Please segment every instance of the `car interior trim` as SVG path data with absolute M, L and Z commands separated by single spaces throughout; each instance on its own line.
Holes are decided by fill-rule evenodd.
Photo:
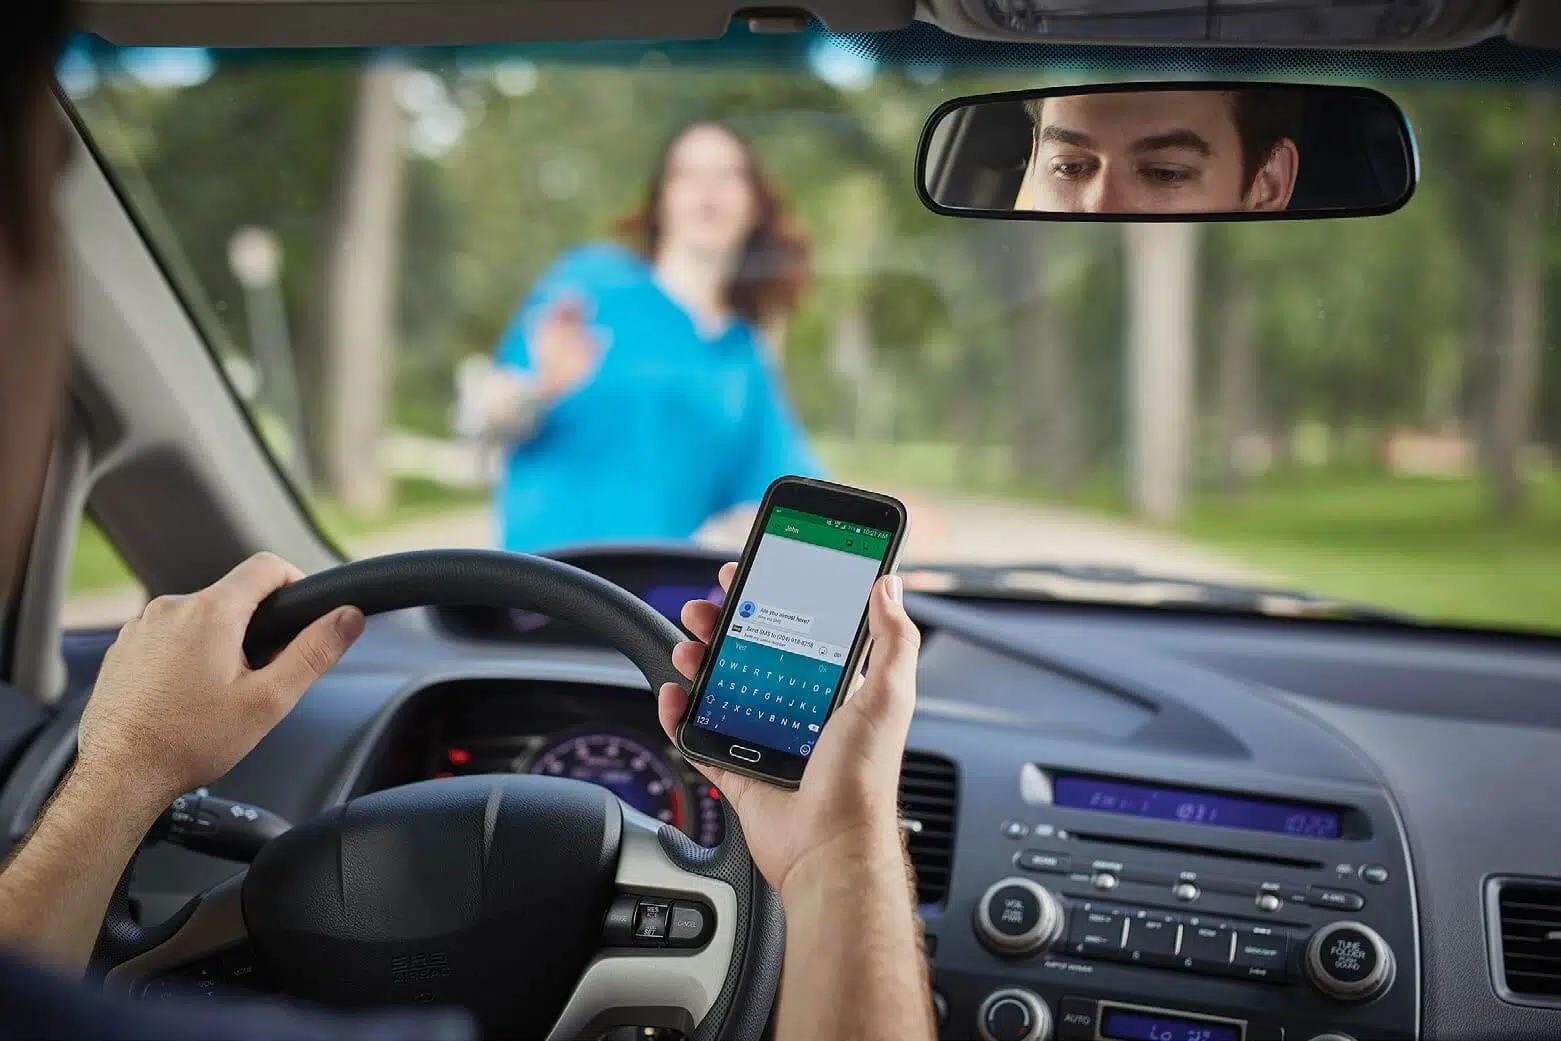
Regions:
M 671 899 L 693 897 L 706 901 L 715 911 L 715 930 L 706 946 L 694 952 L 651 950 L 604 951 L 591 962 L 548 1036 L 559 1041 L 601 1034 L 617 1026 L 657 1026 L 673 1028 L 691 1036 L 714 1006 L 724 984 L 735 950 L 738 918 L 737 897 L 731 886 L 719 879 L 686 871 L 670 862 L 658 837 L 662 824 L 625 806 L 623 835 L 616 881 L 619 891 L 652 894 Z
M 148 981 L 215 953 L 242 944 L 247 936 L 242 905 L 242 888 L 246 873 L 239 871 L 203 895 L 189 917 L 175 933 L 161 944 L 110 969 L 104 976 L 104 989 L 132 996 Z

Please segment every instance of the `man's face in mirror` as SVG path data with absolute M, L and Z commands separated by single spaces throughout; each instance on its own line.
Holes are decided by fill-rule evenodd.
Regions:
M 1026 211 L 1114 214 L 1207 213 L 1284 210 L 1288 205 L 1300 163 L 1296 145 L 1289 137 L 1278 139 L 1265 154 L 1243 144 L 1235 91 L 1154 91 L 1150 92 L 1110 92 L 1053 97 L 1027 103 L 1033 126 L 1031 156 L 1013 208 Z

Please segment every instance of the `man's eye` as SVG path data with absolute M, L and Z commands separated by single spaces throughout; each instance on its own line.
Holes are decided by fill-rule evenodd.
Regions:
M 1190 168 L 1178 166 L 1157 166 L 1144 167 L 1142 171 L 1144 178 L 1157 185 L 1174 186 L 1185 183 L 1193 178 L 1194 173 Z
M 1049 166 L 1052 176 L 1062 180 L 1077 180 L 1085 178 L 1093 172 L 1094 164 L 1087 160 L 1053 159 Z

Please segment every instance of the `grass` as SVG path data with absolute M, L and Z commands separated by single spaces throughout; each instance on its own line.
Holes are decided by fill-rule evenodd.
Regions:
M 117 551 L 91 519 L 83 519 L 77 538 L 68 581 L 68 589 L 71 594 L 137 584 L 136 580 Z
M 1528 509 L 1521 517 L 1504 523 L 1491 515 L 1485 484 L 1477 479 L 1406 478 L 1374 473 L 1306 472 L 1257 480 L 1239 499 L 1201 493 L 1176 531 L 1192 541 L 1297 588 L 1399 609 L 1432 621 L 1514 628 L 1561 630 L 1561 477 L 1552 474 L 1530 480 Z M 856 447 L 839 441 L 820 445 L 826 464 L 844 480 L 937 491 L 966 491 L 1122 518 L 1126 512 L 1121 492 L 1107 475 L 1092 479 L 1068 502 L 1016 481 L 1001 448 L 961 457 L 950 444 L 914 444 Z
M 1197 541 L 1314 591 L 1394 607 L 1434 620 L 1552 630 L 1561 629 L 1561 480 L 1553 476 L 1532 480 L 1529 508 L 1522 517 L 1503 523 L 1490 514 L 1484 485 L 1480 481 L 1356 476 L 1309 475 L 1263 482 L 1238 501 L 1203 500 L 1196 504 L 1181 529 Z
M 480 489 L 455 488 L 422 478 L 398 478 L 395 483 L 392 507 L 382 515 L 370 518 L 357 516 L 329 501 L 317 501 L 312 508 L 315 521 L 330 540 L 341 546 L 355 537 L 376 533 L 455 510 L 479 506 L 488 501 L 488 492 Z M 84 519 L 78 537 L 69 578 L 69 593 L 89 592 L 135 583 L 135 579 L 114 547 L 90 519 Z

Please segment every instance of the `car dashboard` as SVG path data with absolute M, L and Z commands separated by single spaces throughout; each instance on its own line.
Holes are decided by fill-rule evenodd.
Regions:
M 1561 1027 L 1561 815 L 1551 793 L 1561 788 L 1561 643 L 1537 637 L 911 593 L 906 604 L 923 631 L 918 707 L 902 775 L 902 824 L 914 864 L 941 1037 L 1137 1041 L 1269 1041 L 1319 1038 L 1556 1037 Z M 356 795 L 423 779 L 477 772 L 532 772 L 589 778 L 706 845 L 721 840 L 721 799 L 662 736 L 643 677 L 596 638 L 529 613 L 487 608 L 422 609 L 375 618 L 354 650 L 244 762 L 210 788 L 215 795 L 258 804 L 296 823 Z M 711 591 L 721 556 L 687 547 L 636 547 L 575 553 L 565 559 L 621 584 L 673 618 L 682 600 Z M 139 856 L 131 891 L 144 920 L 157 920 L 236 871 L 234 865 L 172 846 L 148 846 Z M 12 842 L 22 835 L 72 754 L 78 701 L 43 729 L 0 792 L 0 817 Z

